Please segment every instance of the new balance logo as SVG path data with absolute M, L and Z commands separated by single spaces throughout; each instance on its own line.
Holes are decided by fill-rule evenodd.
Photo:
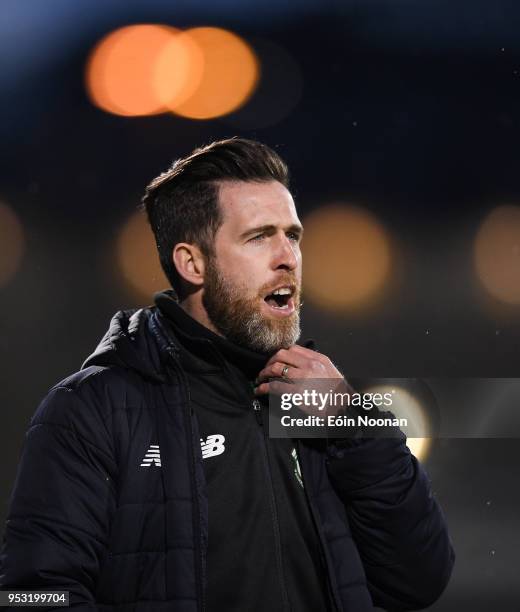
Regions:
M 214 434 L 208 436 L 205 442 L 201 437 L 200 442 L 201 440 L 202 458 L 204 459 L 222 454 L 224 452 L 225 448 L 224 444 L 225 440 L 225 436 L 221 434 Z
M 219 455 L 223 453 L 225 449 L 224 443 L 225 441 L 225 436 L 220 434 L 215 434 L 207 437 L 207 440 L 200 439 L 203 459 Z M 148 467 L 152 466 L 161 467 L 161 461 L 159 445 L 150 445 L 139 467 Z
M 150 445 L 150 446 L 143 459 L 140 467 L 149 467 L 152 465 L 159 467 L 161 467 L 161 462 L 159 445 Z

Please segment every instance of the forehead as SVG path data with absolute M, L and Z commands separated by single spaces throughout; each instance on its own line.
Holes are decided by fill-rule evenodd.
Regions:
M 226 227 L 229 231 L 241 231 L 248 226 L 273 225 L 288 226 L 299 223 L 294 201 L 288 189 L 279 182 L 274 180 L 266 182 L 224 181 L 219 184 L 219 203 L 223 218 L 222 230 Z

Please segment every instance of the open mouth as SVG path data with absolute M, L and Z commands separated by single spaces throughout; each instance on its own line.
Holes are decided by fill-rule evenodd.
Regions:
M 294 309 L 294 302 L 293 298 L 294 288 L 287 286 L 279 287 L 269 294 L 265 296 L 264 300 L 269 307 L 275 310 L 286 313 L 291 313 Z

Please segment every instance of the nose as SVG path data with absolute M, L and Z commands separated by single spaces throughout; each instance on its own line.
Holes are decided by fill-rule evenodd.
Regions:
M 277 242 L 276 250 L 273 259 L 273 269 L 295 270 L 298 265 L 300 257 L 298 244 L 290 240 L 284 233 Z

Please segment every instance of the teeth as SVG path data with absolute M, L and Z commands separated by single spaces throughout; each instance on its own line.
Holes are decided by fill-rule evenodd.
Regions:
M 278 289 L 273 292 L 274 295 L 290 295 L 291 293 L 291 289 L 287 287 L 283 287 Z

